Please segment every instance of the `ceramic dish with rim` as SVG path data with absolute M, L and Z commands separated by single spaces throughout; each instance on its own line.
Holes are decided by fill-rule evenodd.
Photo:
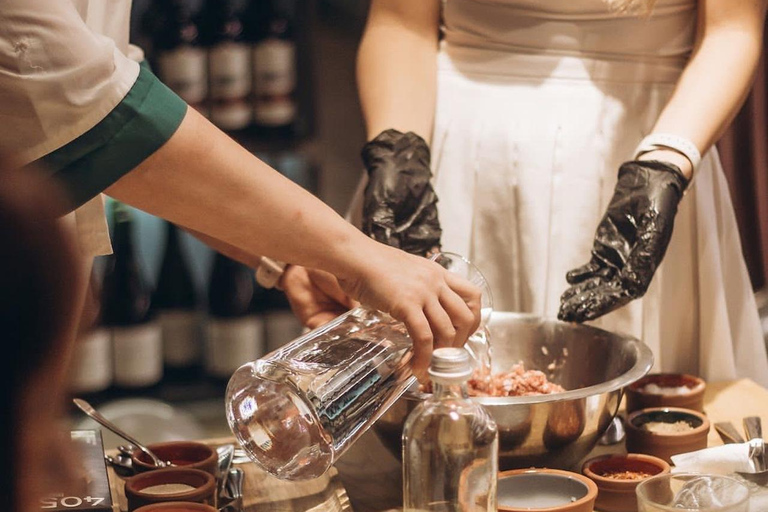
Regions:
M 596 484 L 591 480 L 579 474 L 561 470 L 532 468 L 506 471 L 499 474 L 497 498 L 497 507 L 499 511 L 508 512 L 593 512 L 598 490 Z
M 177 467 L 159 469 L 138 474 L 126 480 L 124 490 L 128 505 L 129 512 L 143 506 L 167 502 L 177 502 L 181 501 L 199 503 L 215 506 L 216 502 L 216 480 L 212 475 L 202 470 Z
M 627 414 L 641 409 L 661 407 L 674 407 L 694 410 L 703 413 L 704 395 L 707 383 L 699 377 L 693 375 L 668 373 L 648 374 L 629 386 L 626 391 L 627 397 Z
M 175 466 L 202 470 L 216 477 L 218 469 L 218 456 L 215 450 L 204 443 L 192 441 L 171 441 L 162 443 L 151 444 L 147 447 L 162 460 L 171 462 Z M 148 455 L 136 449 L 131 456 L 133 467 L 138 473 L 159 469 L 151 461 Z
M 595 482 L 598 488 L 598 496 L 595 504 L 596 508 L 602 512 L 637 512 L 638 508 L 635 490 L 640 482 L 657 475 L 669 473 L 671 467 L 663 460 L 652 456 L 641 454 L 630 454 L 626 455 L 606 455 L 591 459 L 584 464 L 582 471 L 586 476 Z
M 183 502 L 170 502 L 166 503 L 162 503 L 144 506 L 137 509 L 133 512 L 217 512 L 217 509 L 211 506 L 199 503 Z
M 710 422 L 702 413 L 692 410 L 676 408 L 652 408 L 636 411 L 629 416 L 626 423 L 626 447 L 629 453 L 640 453 L 655 456 L 671 464 L 671 456 L 696 451 L 707 447 L 707 438 L 710 427 Z

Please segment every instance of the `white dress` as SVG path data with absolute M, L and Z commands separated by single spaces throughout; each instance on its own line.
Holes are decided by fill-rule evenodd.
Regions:
M 476 263 L 490 281 L 496 310 L 528 312 L 553 318 L 557 313 L 567 271 L 589 260 L 594 233 L 612 193 L 619 165 L 630 158 L 642 137 L 649 133 L 671 94 L 690 53 L 695 34 L 696 0 L 658 0 L 651 18 L 611 14 L 603 0 L 443 0 L 443 38 L 439 54 L 437 110 L 432 145 L 432 162 L 445 250 L 464 254 Z M 639 337 L 653 349 L 656 370 L 689 372 L 713 381 L 746 377 L 768 386 L 768 362 L 727 185 L 715 149 L 705 155 L 693 186 L 681 203 L 670 248 L 645 297 L 594 322 L 597 326 Z

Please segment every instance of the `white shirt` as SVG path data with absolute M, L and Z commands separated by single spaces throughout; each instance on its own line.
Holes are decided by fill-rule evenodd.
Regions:
M 131 0 L 0 0 L 0 149 L 13 154 L 20 163 L 27 164 L 69 143 L 95 126 L 121 102 L 134 84 L 139 73 L 138 61 L 144 59 L 141 50 L 128 44 Z M 72 214 L 76 221 L 82 250 L 87 256 L 111 252 L 101 196 L 96 197 Z

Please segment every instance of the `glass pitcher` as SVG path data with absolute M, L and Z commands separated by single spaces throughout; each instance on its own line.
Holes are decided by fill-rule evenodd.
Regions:
M 232 432 L 250 457 L 264 470 L 281 479 L 298 480 L 320 477 L 410 386 L 417 384 L 408 364 L 412 356 L 412 343 L 403 324 L 384 313 L 364 307 L 357 307 L 258 360 L 243 365 L 231 376 L 226 393 L 226 416 Z M 432 258 L 450 271 L 463 276 L 483 290 L 482 307 L 483 324 L 487 322 L 492 310 L 492 300 L 486 281 L 477 268 L 461 256 L 449 253 L 440 253 Z

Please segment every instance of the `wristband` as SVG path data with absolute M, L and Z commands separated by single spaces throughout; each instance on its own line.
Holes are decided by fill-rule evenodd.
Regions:
M 636 151 L 635 159 L 646 153 L 660 149 L 670 149 L 679 153 L 687 158 L 690 162 L 694 172 L 700 163 L 702 158 L 698 149 L 694 143 L 686 138 L 672 134 L 659 133 L 655 133 L 647 136 L 641 141 Z
M 287 263 L 285 263 L 262 256 L 259 261 L 260 262 L 255 274 L 257 283 L 262 287 L 266 289 L 270 289 L 276 286 L 283 274 Z

